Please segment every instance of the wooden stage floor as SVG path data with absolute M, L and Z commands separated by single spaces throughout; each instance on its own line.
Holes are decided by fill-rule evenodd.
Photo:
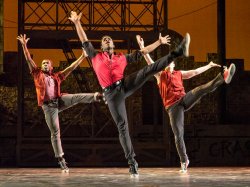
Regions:
M 140 174 L 139 178 L 131 178 L 128 174 L 128 168 L 70 168 L 70 174 L 61 173 L 59 169 L 53 168 L 0 168 L 0 187 L 38 187 L 57 186 L 55 187 L 63 186 L 68 187 L 83 186 L 96 187 L 94 186 L 121 187 L 131 187 L 135 186 L 146 187 L 175 187 L 179 186 L 184 187 L 244 187 L 250 187 L 250 167 L 215 167 L 194 168 L 190 167 L 187 174 L 182 174 L 178 172 L 179 168 L 140 168 Z

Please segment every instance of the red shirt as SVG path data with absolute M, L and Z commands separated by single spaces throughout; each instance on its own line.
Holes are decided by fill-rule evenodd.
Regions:
M 97 52 L 89 41 L 87 41 L 82 44 L 84 48 L 92 62 L 93 68 L 97 76 L 99 83 L 102 87 L 106 87 L 109 86 L 115 82 L 122 79 L 124 75 L 124 70 L 128 63 L 131 63 L 140 61 L 142 56 L 142 53 L 138 50 L 132 53 L 124 55 L 125 54 L 120 53 L 116 54 L 112 54 L 110 58 L 109 54 L 106 52 Z
M 166 70 L 164 71 L 162 71 L 160 77 L 160 83 L 158 84 L 160 92 L 165 108 L 167 108 L 169 107 L 181 99 L 186 94 L 185 91 L 184 86 L 183 88 L 182 73 L 179 71 L 174 71 L 171 73 L 170 71 Z
M 38 106 L 42 106 L 44 101 L 45 95 L 45 76 L 43 72 L 38 68 L 36 68 L 31 72 L 33 76 L 36 89 L 37 96 Z M 56 72 L 58 73 L 52 73 L 51 75 L 55 81 L 56 86 L 57 88 L 56 97 L 60 97 L 61 96 L 60 87 L 61 82 L 66 79 L 65 78 L 64 75 L 60 72 Z
M 117 81 L 122 79 L 123 77 L 124 70 L 127 65 L 127 61 L 125 55 L 124 55 L 121 53 L 120 53 L 116 55 L 112 54 L 110 58 L 107 52 L 99 52 L 96 56 L 91 59 L 92 61 L 93 66 L 94 70 L 96 73 L 99 83 L 102 87 L 106 87 L 112 84 Z

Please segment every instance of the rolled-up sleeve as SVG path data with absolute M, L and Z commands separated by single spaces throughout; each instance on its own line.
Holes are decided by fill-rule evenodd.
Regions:
M 63 75 L 62 71 L 59 71 L 57 74 L 57 75 L 61 82 L 65 80 L 66 78 L 64 74 Z
M 137 50 L 132 53 L 128 54 L 125 55 L 128 63 L 132 63 L 141 61 L 142 59 L 143 53 L 142 55 L 141 51 Z
M 35 76 L 39 73 L 40 69 L 38 68 L 33 68 L 30 72 L 31 75 L 34 76 Z
M 85 41 L 87 42 L 83 42 L 82 45 L 82 46 L 86 52 L 89 58 L 91 59 L 97 55 L 97 52 L 94 48 L 91 42 L 89 41 Z

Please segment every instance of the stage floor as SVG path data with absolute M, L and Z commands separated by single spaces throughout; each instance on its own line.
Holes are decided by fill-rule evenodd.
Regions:
M 128 168 L 70 168 L 70 174 L 61 173 L 59 169 L 53 168 L 0 168 L 0 187 L 24 187 L 57 186 L 65 186 L 69 187 L 82 186 L 98 186 L 117 187 L 115 186 L 124 187 L 131 187 L 135 186 L 146 187 L 175 187 L 179 186 L 184 187 L 225 187 L 250 187 L 250 167 L 216 167 L 192 168 L 192 166 L 186 174 L 182 174 L 178 172 L 179 168 L 140 168 L 140 174 L 139 178 L 131 178 L 128 174 Z

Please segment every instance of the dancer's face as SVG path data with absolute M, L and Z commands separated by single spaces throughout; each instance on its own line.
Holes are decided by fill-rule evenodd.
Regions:
M 112 38 L 108 36 L 104 36 L 102 39 L 101 44 L 101 49 L 104 51 L 109 51 L 110 49 L 114 49 L 114 44 Z
M 169 65 L 170 69 L 174 69 L 175 67 L 175 62 L 173 60 Z
M 46 59 L 42 61 L 41 66 L 41 70 L 45 72 L 49 72 L 53 69 L 52 64 L 52 62 L 50 60 Z

